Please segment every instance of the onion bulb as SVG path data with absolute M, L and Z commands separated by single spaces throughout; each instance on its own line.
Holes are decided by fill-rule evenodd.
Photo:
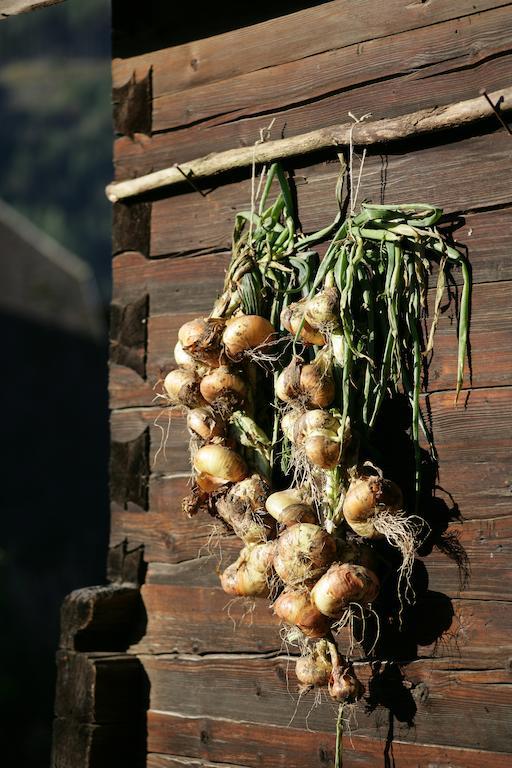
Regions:
M 353 703 L 363 695 L 364 688 L 350 667 L 335 666 L 331 674 L 328 685 L 328 690 L 331 697 L 337 701 Z
M 348 525 L 361 536 L 368 538 L 377 538 L 381 536 L 372 523 L 372 519 L 381 508 L 392 512 L 400 510 L 403 504 L 403 497 L 400 489 L 394 482 L 384 479 L 376 474 L 354 479 L 348 488 L 343 505 L 343 514 Z
M 265 508 L 265 503 L 269 493 L 269 486 L 259 475 L 255 474 L 233 485 L 222 498 L 217 499 L 216 506 L 217 513 L 246 544 L 256 543 L 265 541 L 275 535 L 275 520 L 267 514 Z
M 269 596 L 269 587 L 272 571 L 272 564 L 275 548 L 275 542 L 267 542 L 260 544 L 250 545 L 243 548 L 237 560 L 225 569 L 220 578 L 222 588 L 227 594 L 239 596 Z
M 323 346 L 326 342 L 324 335 L 310 325 L 304 318 L 304 305 L 300 302 L 288 306 L 282 311 L 280 319 L 283 327 L 295 336 L 299 333 L 298 337 L 300 341 L 307 345 Z
M 278 398 L 284 402 L 290 402 L 298 397 L 300 390 L 300 375 L 302 364 L 302 360 L 298 357 L 294 357 L 290 363 L 282 370 L 277 379 L 275 387 L 275 392 Z
M 243 315 L 228 320 L 222 338 L 223 344 L 228 357 L 233 360 L 239 360 L 247 351 L 263 345 L 269 342 L 275 333 L 275 329 L 267 319 L 257 315 Z
M 274 565 L 276 571 L 284 583 L 290 585 L 297 585 L 312 582 L 324 573 L 335 558 L 336 550 L 335 539 L 319 526 L 308 523 L 299 523 L 288 528 L 280 535 Z
M 312 604 L 309 592 L 305 589 L 287 589 L 278 597 L 273 606 L 274 612 L 279 618 L 288 624 L 298 627 L 306 637 L 315 638 L 319 638 L 324 637 L 329 628 L 329 622 L 327 618 L 319 612 L 317 608 Z
M 179 369 L 175 369 L 166 375 L 163 386 L 172 404 L 179 404 L 190 408 L 205 405 L 205 401 L 200 392 L 200 384 L 198 379 L 192 371 Z
M 248 474 L 246 465 L 243 459 L 233 450 L 217 444 L 208 444 L 198 449 L 193 460 L 193 466 L 198 475 L 198 485 L 205 490 L 199 482 L 199 476 L 208 476 L 218 481 L 222 484 L 235 483 L 245 478 Z
M 332 469 L 338 465 L 341 454 L 341 447 L 340 442 L 335 433 L 329 432 L 325 430 L 317 430 L 307 435 L 304 443 L 304 447 L 306 455 L 312 464 L 323 469 Z
M 303 686 L 312 687 L 320 687 L 328 684 L 332 671 L 332 664 L 328 655 L 326 640 L 320 640 L 315 645 L 312 652 L 298 658 L 296 664 L 296 675 L 299 681 Z
M 305 503 L 306 493 L 300 489 L 290 489 L 283 491 L 275 492 L 268 497 L 266 501 L 266 507 L 268 512 L 282 525 L 287 527 L 299 522 L 308 523 L 317 523 L 317 518 L 312 505 Z
M 222 335 L 225 323 L 224 319 L 207 319 L 197 318 L 184 324 L 178 331 L 178 339 L 184 351 L 196 360 L 212 367 L 217 367 L 223 362 L 222 346 Z
M 210 408 L 195 408 L 189 411 L 187 415 L 187 426 L 191 434 L 199 437 L 206 441 L 210 440 L 215 437 L 222 437 L 225 433 L 225 425 L 222 419 Z
M 307 411 L 299 417 L 295 423 L 293 432 L 294 438 L 292 442 L 298 445 L 302 445 L 307 435 L 316 430 L 326 430 L 330 433 L 337 434 L 340 425 L 338 420 L 328 411 L 320 409 L 315 409 Z
M 344 563 L 334 563 L 329 569 L 317 582 L 314 586 L 311 593 L 311 599 L 321 613 L 332 618 L 341 618 L 345 610 L 352 602 L 365 605 L 371 602 L 377 597 L 379 590 L 379 582 L 377 576 L 370 570 L 360 565 Z
M 174 357 L 176 364 L 182 368 L 186 369 L 195 370 L 197 366 L 197 361 L 186 352 L 180 342 L 178 341 L 174 348 Z
M 339 321 L 339 295 L 338 290 L 334 287 L 326 287 L 306 302 L 305 311 L 305 319 L 313 329 L 319 329 L 327 326 L 334 327 L 338 325 Z
M 311 364 L 304 365 L 300 373 L 300 388 L 306 399 L 308 407 L 323 408 L 329 405 L 333 401 L 335 394 L 335 384 L 332 371 L 331 361 L 322 350 Z
M 200 389 L 202 395 L 207 402 L 211 404 L 224 403 L 234 406 L 243 402 L 247 396 L 248 392 L 248 388 L 246 382 L 239 375 L 232 373 L 228 367 L 224 366 L 220 366 L 207 375 L 201 380 Z

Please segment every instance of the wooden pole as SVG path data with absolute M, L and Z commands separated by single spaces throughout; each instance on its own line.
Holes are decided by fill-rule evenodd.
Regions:
M 425 134 L 456 128 L 493 116 L 495 112 L 489 101 L 493 104 L 499 103 L 499 110 L 504 111 L 512 109 L 512 87 L 487 95 L 441 107 L 433 107 L 397 117 L 368 122 L 354 122 L 330 126 L 293 137 L 265 142 L 252 146 L 215 153 L 129 180 L 111 183 L 105 188 L 109 201 L 114 202 L 160 188 L 184 182 L 187 177 L 192 180 L 216 176 L 235 169 L 251 166 L 253 162 L 260 164 L 272 162 L 276 160 L 307 154 L 332 147 L 346 146 L 352 141 L 355 146 L 367 146 L 408 139 Z

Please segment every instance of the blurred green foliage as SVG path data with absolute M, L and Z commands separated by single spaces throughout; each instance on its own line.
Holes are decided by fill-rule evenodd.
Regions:
M 61 4 L 0 21 L 0 192 L 0 197 L 19 209 L 39 226 L 91 264 L 97 275 L 103 294 L 107 298 L 110 284 L 110 241 L 111 211 L 103 191 L 112 174 L 112 141 L 110 51 L 110 0 L 67 0 Z

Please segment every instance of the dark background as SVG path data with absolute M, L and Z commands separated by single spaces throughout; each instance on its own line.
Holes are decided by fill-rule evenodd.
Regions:
M 69 328 L 57 309 L 54 319 L 38 319 L 34 306 L 13 310 L 0 301 L 3 348 L 3 374 L 0 380 L 0 401 L 3 405 L 0 499 L 0 742 L 3 768 L 47 768 L 49 764 L 60 603 L 72 589 L 104 582 L 108 532 L 107 305 L 110 293 L 110 207 L 103 190 L 110 178 L 112 146 L 110 58 L 110 0 L 68 0 L 62 4 L 0 21 L 0 197 L 93 267 L 99 291 L 90 309 L 98 319 L 99 333 L 86 333 Z M 17 254 L 0 243 L 0 282 L 5 284 Z

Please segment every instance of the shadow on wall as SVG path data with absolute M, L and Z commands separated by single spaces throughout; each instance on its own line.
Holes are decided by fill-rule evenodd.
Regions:
M 2 254 L 2 295 L 0 305 L 4 365 L 0 388 L 0 401 L 3 405 L 2 480 L 0 491 L 0 658 L 0 741 L 2 745 L 2 767 L 45 768 L 49 765 L 55 681 L 55 653 L 58 645 L 60 604 L 67 593 L 81 586 L 104 583 L 108 530 L 107 338 L 97 302 L 91 302 L 86 265 L 43 236 L 34 239 L 30 225 L 3 204 L 0 210 L 0 247 Z

